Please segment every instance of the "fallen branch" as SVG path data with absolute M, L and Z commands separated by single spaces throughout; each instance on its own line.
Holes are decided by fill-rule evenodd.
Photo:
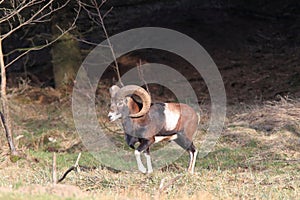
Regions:
M 81 158 L 81 153 L 79 153 L 79 154 L 76 161 L 74 165 L 68 169 L 58 181 L 58 183 L 62 182 L 70 172 L 74 170 L 76 172 L 80 172 L 80 168 L 78 164 L 79 162 L 80 156 Z

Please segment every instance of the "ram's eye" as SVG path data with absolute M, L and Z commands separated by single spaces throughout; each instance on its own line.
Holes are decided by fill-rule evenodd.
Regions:
M 118 102 L 117 105 L 118 106 L 122 106 L 122 102 Z

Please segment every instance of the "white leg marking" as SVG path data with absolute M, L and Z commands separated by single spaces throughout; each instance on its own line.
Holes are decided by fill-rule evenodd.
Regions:
M 189 151 L 190 155 L 190 160 L 188 170 L 189 173 L 193 174 L 194 172 L 194 171 L 196 160 L 197 155 L 198 151 L 196 150 L 194 153 L 190 152 Z
M 193 160 L 193 153 L 191 152 L 189 152 L 190 156 L 189 164 L 188 168 L 188 172 L 191 173 L 191 171 Z
M 134 152 L 136 159 L 138 167 L 138 168 L 142 173 L 146 173 L 147 170 L 144 166 L 141 160 L 141 156 L 140 155 L 141 153 L 137 150 L 134 151 Z
M 197 150 L 194 152 L 192 166 L 191 172 L 193 175 L 194 171 L 195 165 L 197 158 L 198 151 Z
M 153 172 L 152 163 L 151 162 L 151 158 L 149 154 L 145 153 L 144 154 L 146 158 L 147 164 L 148 174 L 149 172 L 149 174 Z

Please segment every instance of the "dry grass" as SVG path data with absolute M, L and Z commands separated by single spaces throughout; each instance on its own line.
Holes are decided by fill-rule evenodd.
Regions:
M 27 155 L 27 159 L 22 159 L 12 163 L 6 154 L 7 150 L 3 145 L 0 158 L 0 199 L 69 199 L 296 199 L 300 191 L 300 169 L 299 165 L 300 153 L 300 131 L 299 127 L 300 115 L 300 101 L 283 99 L 277 102 L 268 102 L 264 105 L 248 107 L 244 109 L 240 108 L 229 108 L 230 113 L 224 133 L 218 142 L 213 152 L 204 158 L 198 160 L 196 167 L 196 174 L 192 176 L 186 173 L 185 169 L 187 165 L 188 155 L 179 158 L 174 164 L 162 169 L 156 169 L 152 175 L 145 175 L 135 172 L 117 172 L 103 166 L 86 152 L 83 153 L 79 164 L 86 167 L 79 173 L 70 173 L 63 183 L 67 185 L 52 186 L 51 173 L 52 151 L 58 151 L 57 157 L 58 175 L 60 176 L 76 161 L 78 151 L 85 151 L 74 128 L 70 106 L 70 99 L 66 95 L 65 99 L 47 104 L 38 101 L 24 100 L 20 98 L 13 100 L 12 108 L 15 120 L 15 130 L 18 146 Z M 120 127 L 112 127 L 108 127 L 118 133 Z M 2 144 L 5 144 L 5 139 L 1 138 Z M 202 119 L 209 119 L 205 115 Z M 100 121 L 105 124 L 105 119 Z M 195 143 L 200 145 L 200 140 Z M 201 133 L 197 139 L 201 138 Z M 115 140 L 120 143 L 124 142 Z
M 247 112 L 243 113 L 237 113 L 236 116 L 231 119 L 232 122 L 231 125 L 237 124 L 247 126 L 258 131 L 262 131 L 271 134 L 277 131 L 281 131 L 283 129 L 290 131 L 296 135 L 300 136 L 300 102 L 295 100 L 290 99 L 286 97 L 286 98 L 281 97 L 279 101 L 271 101 L 265 102 L 265 104 L 261 106 L 257 106 L 253 108 Z
M 129 173 L 125 172 L 115 173 L 105 169 L 89 171 L 84 171 L 80 173 L 71 173 L 65 181 L 66 184 L 74 186 L 66 186 L 62 185 L 54 188 L 50 184 L 50 179 L 51 175 L 48 169 L 36 166 L 31 169 L 28 167 L 14 165 L 0 171 L 1 177 L 0 182 L 3 188 L 12 188 L 7 191 L 20 192 L 32 195 L 45 194 L 49 194 L 65 197 L 74 197 L 75 194 L 77 198 L 114 199 L 233 199 L 295 199 L 299 192 L 299 171 L 293 166 L 285 166 L 282 171 L 272 168 L 264 170 L 257 170 L 241 168 L 223 170 L 213 169 L 198 169 L 196 174 L 193 176 L 177 171 L 166 171 L 168 172 L 157 171 L 150 175 L 144 175 L 137 173 Z M 164 179 L 164 187 L 159 187 Z M 79 186 L 80 190 L 74 187 Z
M 265 105 L 256 106 L 242 113 L 235 114 L 231 119 L 225 134 L 228 137 L 234 137 L 234 142 L 238 145 L 242 145 L 250 139 L 258 140 L 261 144 L 269 148 L 268 153 L 272 152 L 275 153 L 280 154 L 288 159 L 299 161 L 300 157 L 300 101 L 282 98 L 278 101 L 266 102 Z

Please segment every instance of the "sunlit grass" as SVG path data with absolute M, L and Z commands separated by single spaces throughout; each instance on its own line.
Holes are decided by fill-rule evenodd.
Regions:
M 0 199 L 190 199 L 297 199 L 300 192 L 300 178 L 299 155 L 297 144 L 299 130 L 296 122 L 290 126 L 284 126 L 284 121 L 280 121 L 280 126 L 271 133 L 264 131 L 261 121 L 258 108 L 247 110 L 247 114 L 242 114 L 228 120 L 230 121 L 211 153 L 202 158 L 198 157 L 194 176 L 186 172 L 189 156 L 186 152 L 177 156 L 172 149 L 163 148 L 165 143 L 157 145 L 151 150 L 154 152 L 161 149 L 161 154 L 152 154 L 154 173 L 149 175 L 138 172 L 133 151 L 126 145 L 122 134 L 110 133 L 111 140 L 127 154 L 125 155 L 115 149 L 101 149 L 97 152 L 88 152 L 81 143 L 78 135 L 75 130 L 73 122 L 68 118 L 72 117 L 69 110 L 55 109 L 57 105 L 50 105 L 46 108 L 33 109 L 31 104 L 28 112 L 22 112 L 17 120 L 18 124 L 17 136 L 23 135 L 17 141 L 18 146 L 27 157 L 12 163 L 6 155 L 4 149 L 0 159 Z M 52 164 L 53 152 L 56 152 L 57 177 L 60 178 L 67 169 L 74 165 L 79 152 L 83 153 L 79 161 L 80 168 L 79 172 L 72 171 L 55 190 L 52 186 Z M 164 163 L 158 156 L 169 158 L 178 157 L 174 162 Z M 283 104 L 286 121 L 290 105 Z M 202 132 L 196 139 L 195 145 L 200 146 Z M 295 118 L 297 105 L 292 112 Z M 282 113 L 280 105 L 275 104 Z M 251 127 L 249 121 L 256 125 Z M 26 118 L 25 113 L 31 117 Z M 122 159 L 116 158 L 123 155 Z

